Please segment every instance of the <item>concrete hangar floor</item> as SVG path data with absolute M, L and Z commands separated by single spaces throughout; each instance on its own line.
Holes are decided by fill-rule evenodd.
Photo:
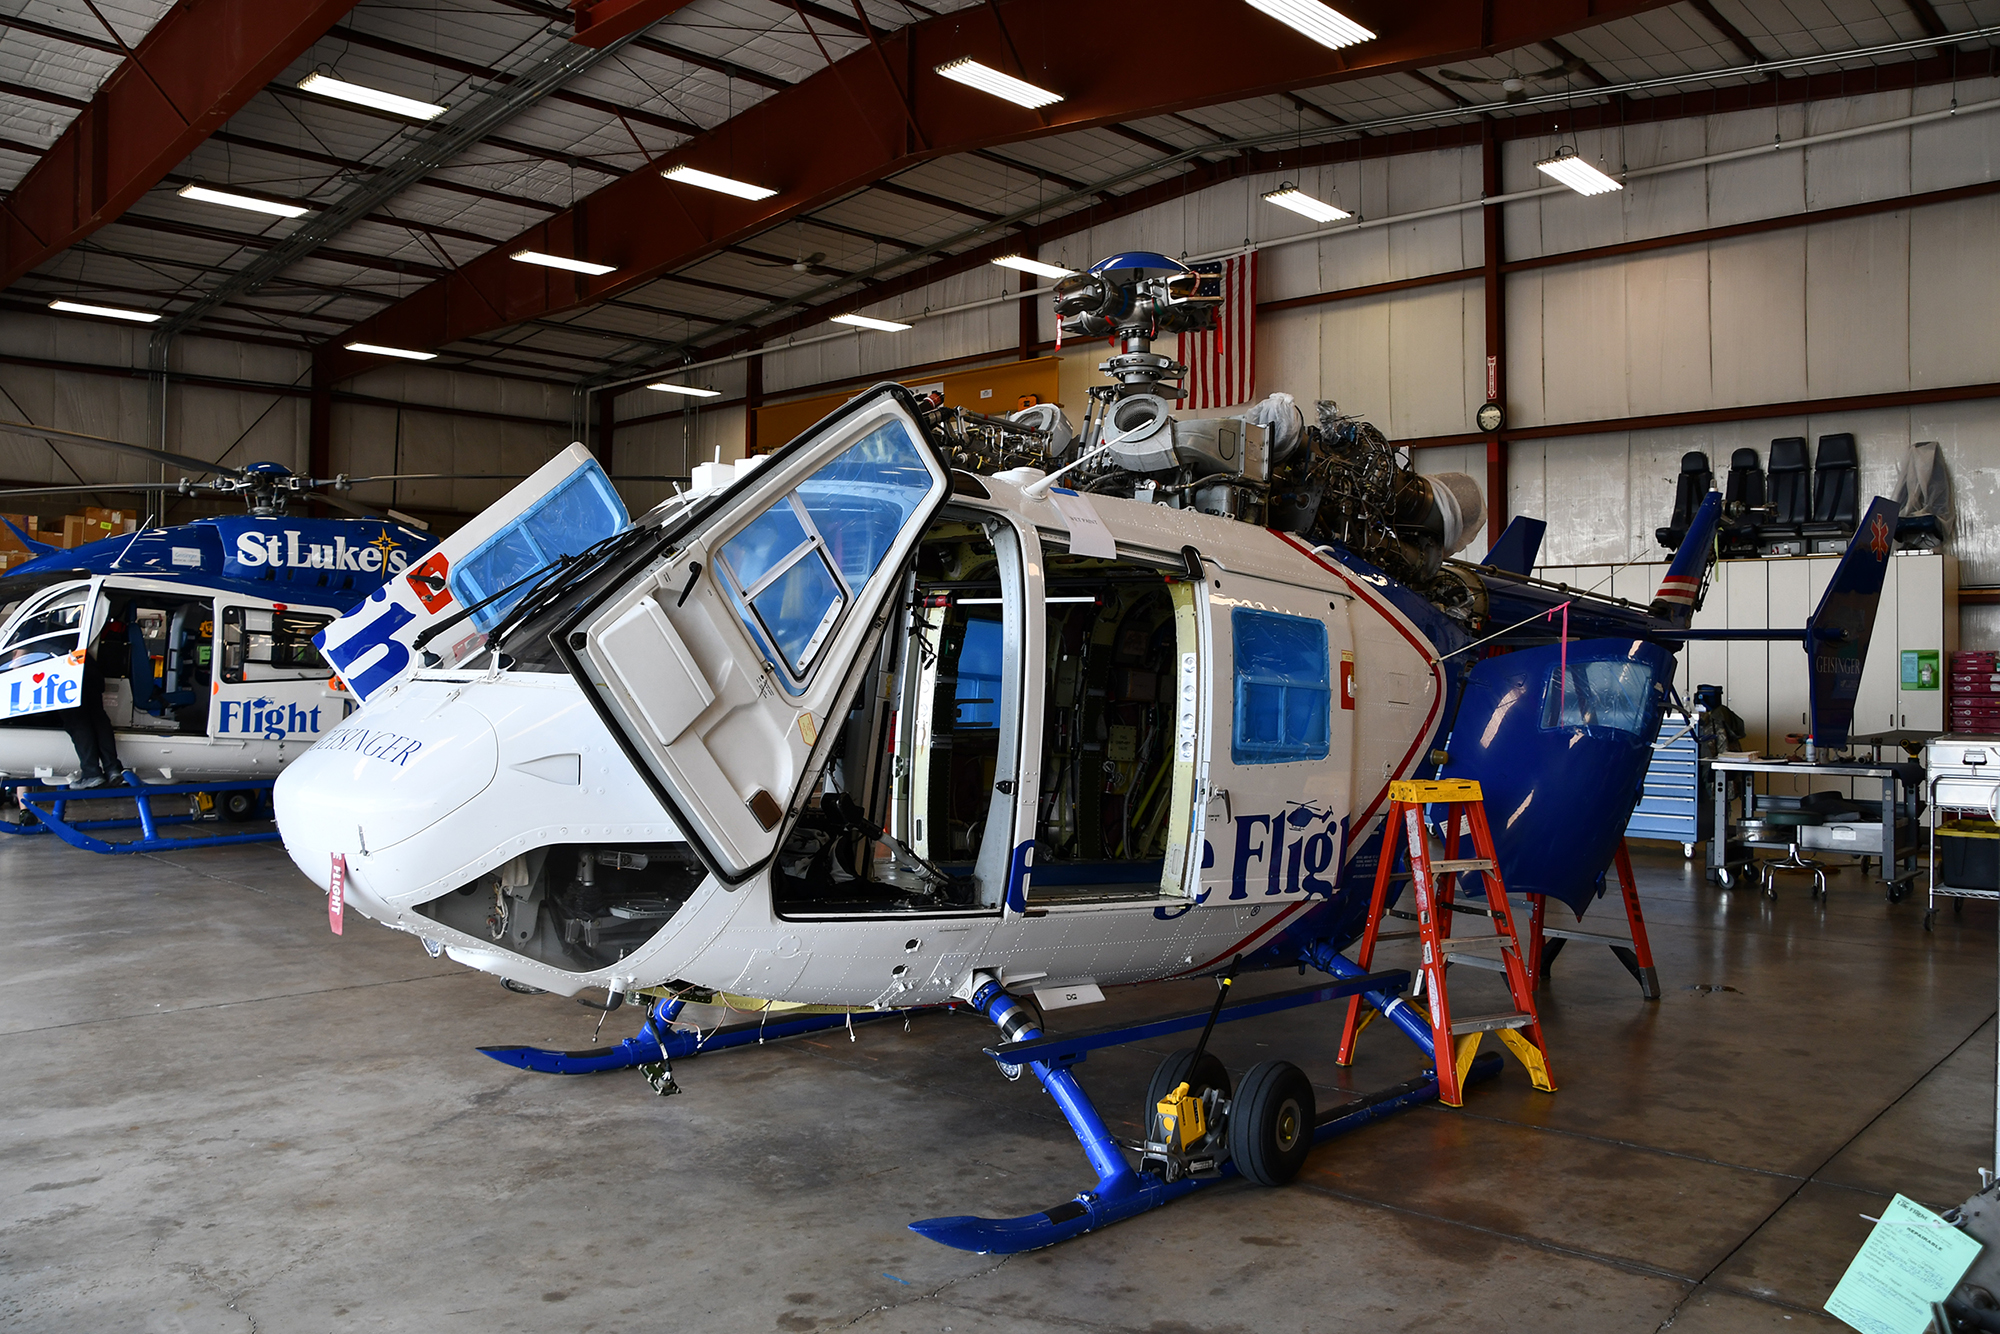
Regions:
M 1892 906 L 1848 870 L 1819 909 L 1798 880 L 1777 901 L 1716 891 L 1676 857 L 1637 858 L 1664 998 L 1649 1005 L 1606 949 L 1571 944 L 1543 997 L 1560 1093 L 1537 1095 L 1516 1065 L 1456 1111 L 1426 1106 L 1319 1148 L 1298 1183 L 1278 1191 L 1234 1183 L 1059 1247 L 1002 1260 L 945 1250 L 905 1230 L 910 1219 L 949 1213 L 1017 1214 L 1059 1203 L 1089 1181 L 1069 1131 L 1032 1079 L 1008 1085 L 980 1052 L 988 1027 L 968 1015 L 935 1016 L 701 1057 L 677 1066 L 685 1095 L 659 1100 L 634 1072 L 570 1079 L 524 1074 L 475 1053 L 484 1042 L 587 1046 L 594 1015 L 556 997 L 523 998 L 357 918 L 343 939 L 327 933 L 322 897 L 272 845 L 128 858 L 90 857 L 37 838 L 0 841 L 0 1328 L 34 1331 L 952 1331 L 1835 1330 L 1818 1308 L 1894 1190 L 1939 1208 L 1968 1196 L 1993 1142 L 1995 916 L 1983 903 L 1921 931 L 1922 902 Z M 1235 1072 L 1277 1054 L 1300 1063 L 1322 1089 L 1379 1087 L 1414 1074 L 1409 1043 L 1370 1031 L 1353 1070 L 1336 1068 L 1326 1006 L 1222 1028 L 1214 1047 Z M 1109 1117 L 1133 1120 L 1157 1050 L 1095 1054 L 1079 1071 Z M 1150 987 L 1062 1017 L 1078 1028 L 1205 1002 L 1207 982 Z M 604 1025 L 613 1042 L 637 1021 L 619 1012 Z

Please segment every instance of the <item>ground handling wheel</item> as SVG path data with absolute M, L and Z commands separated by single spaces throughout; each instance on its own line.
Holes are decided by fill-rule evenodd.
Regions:
M 1203 1052 L 1199 1066 L 1191 1077 L 1188 1066 L 1194 1054 L 1194 1048 L 1176 1050 L 1160 1063 L 1150 1081 L 1143 1110 L 1142 1123 L 1149 1127 L 1148 1138 L 1158 1103 L 1165 1098 L 1184 1080 L 1189 1083 L 1191 1092 L 1198 1095 L 1211 1088 L 1218 1090 L 1223 1099 L 1229 1099 L 1232 1089 L 1231 1080 L 1222 1062 L 1211 1053 Z
M 1227 1129 L 1232 1160 L 1244 1178 L 1269 1187 L 1286 1184 L 1301 1171 L 1312 1148 L 1316 1109 L 1312 1085 L 1303 1072 L 1289 1062 L 1271 1061 L 1259 1064 L 1246 1075 L 1231 1106 Z
M 258 795 L 255 791 L 236 790 L 218 794 L 218 803 L 225 820 L 234 823 L 243 823 L 257 818 L 259 811 Z

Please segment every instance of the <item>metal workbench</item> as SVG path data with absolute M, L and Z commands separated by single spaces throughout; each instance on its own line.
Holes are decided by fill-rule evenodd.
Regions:
M 1821 762 L 1716 758 L 1711 762 L 1713 817 L 1707 869 L 1724 888 L 1732 888 L 1754 859 L 1754 849 L 1786 850 L 1796 838 L 1803 852 L 1834 852 L 1863 858 L 1875 858 L 1888 897 L 1895 902 L 1909 894 L 1919 870 L 1919 802 L 1923 784 L 1909 779 L 1913 766 L 1906 763 L 1853 760 Z M 1757 816 L 1756 776 L 1761 774 L 1823 779 L 1871 779 L 1880 785 L 1879 801 L 1854 798 L 1854 808 L 1880 817 L 1876 820 L 1831 823 L 1766 835 Z M 1732 821 L 1729 808 L 1733 799 L 1742 800 L 1742 817 Z

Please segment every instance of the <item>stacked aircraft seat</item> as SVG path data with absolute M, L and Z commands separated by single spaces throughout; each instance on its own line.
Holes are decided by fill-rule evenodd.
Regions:
M 1843 551 L 1858 521 L 1858 462 L 1854 435 L 1850 433 L 1821 435 L 1815 460 L 1811 519 L 1803 530 L 1813 551 Z
M 1723 556 L 1752 556 L 1758 554 L 1757 525 L 1766 502 L 1765 478 L 1757 452 L 1752 447 L 1733 451 L 1724 490 L 1724 517 L 1720 537 Z
M 1672 514 L 1668 526 L 1656 529 L 1656 540 L 1667 550 L 1676 550 L 1685 536 L 1697 509 L 1713 486 L 1713 476 L 1707 454 L 1700 452 L 1690 452 L 1683 455 Z
M 1769 452 L 1767 497 L 1773 511 L 1757 528 L 1758 541 L 1764 553 L 1771 555 L 1797 555 L 1805 552 L 1804 528 L 1811 520 L 1811 477 L 1805 436 L 1773 439 Z

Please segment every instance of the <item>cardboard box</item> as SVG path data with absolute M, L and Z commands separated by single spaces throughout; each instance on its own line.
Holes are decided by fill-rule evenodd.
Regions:
M 27 533 L 30 538 L 41 540 L 37 527 L 37 516 L 0 513 L 0 518 L 12 523 Z M 0 553 L 13 552 L 24 552 L 28 550 L 10 527 L 0 523 Z
M 92 518 L 82 515 L 67 515 L 64 519 L 64 539 L 61 545 L 68 549 L 125 532 L 123 522 L 100 518 Z

